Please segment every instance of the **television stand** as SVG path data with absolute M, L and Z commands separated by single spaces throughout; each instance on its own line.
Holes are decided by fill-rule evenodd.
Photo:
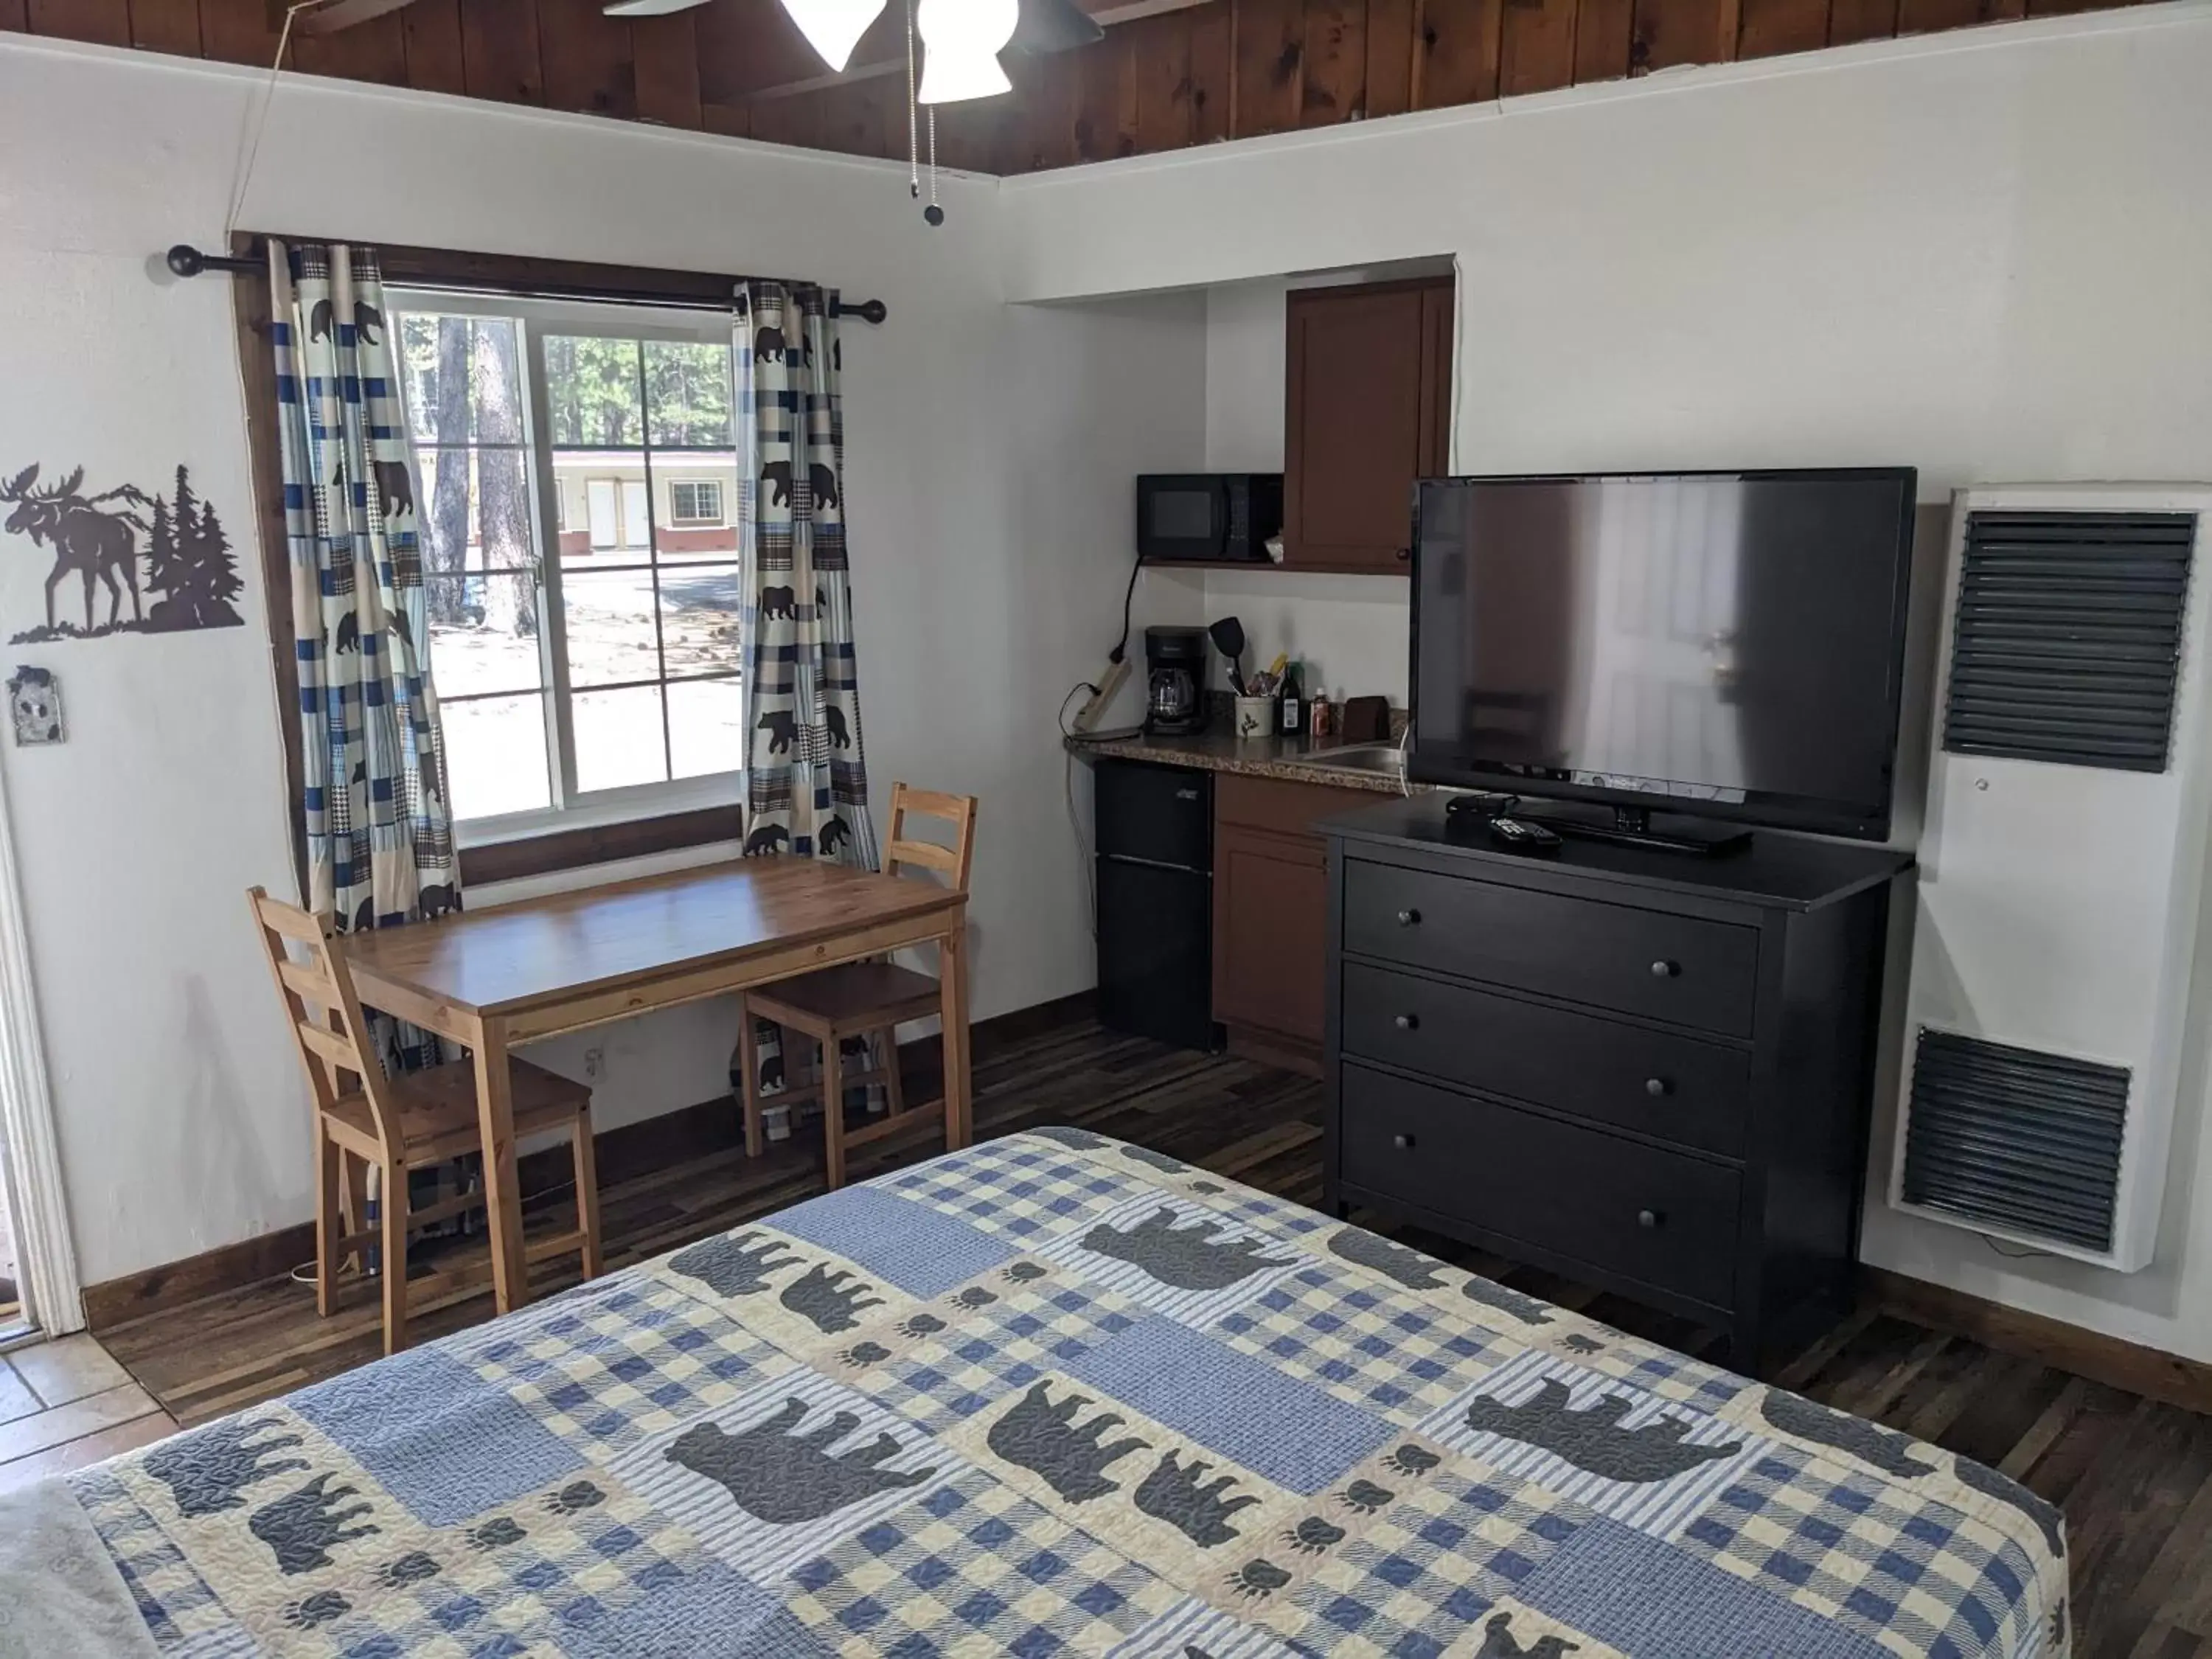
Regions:
M 1674 817 L 1656 828 L 1648 808 L 1615 805 L 1607 817 L 1555 803 L 1537 811 L 1517 805 L 1510 816 L 1550 829 L 1561 836 L 1700 856 L 1711 856 L 1735 850 L 1751 841 L 1750 830 L 1686 817 Z M 1455 829 L 1469 830 L 1496 814 L 1485 809 L 1486 797 L 1468 796 L 1451 799 L 1446 808 L 1448 823 Z

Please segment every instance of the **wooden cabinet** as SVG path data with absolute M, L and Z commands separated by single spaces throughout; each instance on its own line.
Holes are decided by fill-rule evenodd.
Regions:
M 1416 479 L 1448 472 L 1454 286 L 1447 277 L 1295 291 L 1288 295 L 1285 511 L 1285 567 L 1316 570 L 1405 572 L 1409 560 L 1412 487 Z
M 1228 1030 L 1231 1048 L 1319 1075 L 1325 1009 L 1328 894 L 1325 844 L 1311 828 L 1321 818 L 1373 801 L 1371 793 L 1225 774 L 1216 780 L 1213 870 L 1214 922 L 1212 1007 L 1213 1018 Z

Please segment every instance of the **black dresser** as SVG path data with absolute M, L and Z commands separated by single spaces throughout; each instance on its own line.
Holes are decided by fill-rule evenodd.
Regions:
M 1370 1206 L 1417 1224 L 1727 1331 L 1731 1364 L 1746 1371 L 1848 1308 L 1860 1225 L 1890 904 L 1913 870 L 1908 854 L 1763 831 L 1738 853 L 1703 858 L 1571 839 L 1555 857 L 1504 851 L 1483 832 L 1447 832 L 1442 796 L 1397 800 L 1328 821 L 1330 917 L 1326 1061 L 1330 1085 L 1324 1167 L 1331 1204 Z

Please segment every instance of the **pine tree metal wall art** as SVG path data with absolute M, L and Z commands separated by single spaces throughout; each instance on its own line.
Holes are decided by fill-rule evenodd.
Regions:
M 45 583 L 46 620 L 12 636 L 14 643 L 38 643 L 131 632 L 168 632 L 243 624 L 234 604 L 243 586 L 226 531 L 214 506 L 200 499 L 191 487 L 187 466 L 178 465 L 173 494 L 161 497 L 127 483 L 96 494 L 85 494 L 82 465 L 53 484 L 40 485 L 40 464 L 33 463 L 0 484 L 0 506 L 9 509 L 0 531 L 25 539 L 50 556 L 53 563 Z M 73 574 L 82 580 L 82 622 L 74 617 L 76 595 L 64 583 Z M 107 599 L 104 619 L 98 601 L 103 586 Z

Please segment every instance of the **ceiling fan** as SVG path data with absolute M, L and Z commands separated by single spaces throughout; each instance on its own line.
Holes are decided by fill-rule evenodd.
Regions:
M 1103 27 L 1072 0 L 920 0 L 914 19 L 927 48 L 922 82 L 915 98 L 922 104 L 956 101 L 1011 90 L 1011 84 L 995 62 L 998 52 L 1010 48 L 1032 56 L 1073 50 L 1103 38 Z M 832 73 L 842 73 L 860 39 L 884 10 L 888 0 L 781 0 L 786 10 Z M 632 17 L 671 14 L 704 3 L 707 0 L 608 0 L 602 9 L 607 15 Z

